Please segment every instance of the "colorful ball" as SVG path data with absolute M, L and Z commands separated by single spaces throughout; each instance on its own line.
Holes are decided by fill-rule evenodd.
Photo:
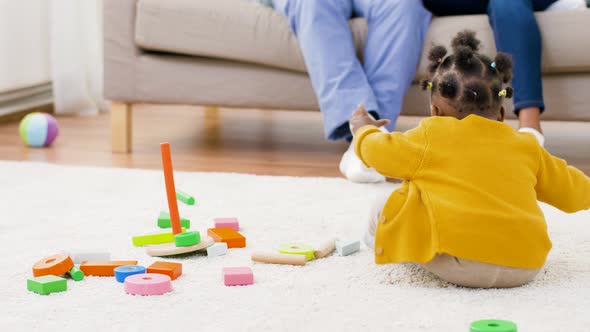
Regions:
M 52 116 L 46 113 L 33 112 L 27 115 L 23 118 L 19 126 L 19 133 L 24 143 L 32 147 L 47 147 L 54 141 L 58 134 L 59 130 L 56 119 Z

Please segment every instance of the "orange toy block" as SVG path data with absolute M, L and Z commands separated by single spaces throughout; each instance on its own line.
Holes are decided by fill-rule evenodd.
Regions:
M 179 212 L 177 204 L 176 192 L 173 173 L 173 169 L 171 157 L 170 147 L 170 143 L 161 143 L 161 154 L 164 174 L 165 184 L 169 208 L 172 229 L 174 235 L 178 234 L 182 232 L 181 227 Z
M 34 264 L 32 268 L 34 277 L 38 277 L 48 275 L 60 276 L 68 272 L 74 265 L 72 259 L 68 256 L 61 254 L 56 255 L 48 256 L 39 261 Z
M 227 243 L 228 248 L 241 248 L 246 246 L 246 238 L 239 233 L 234 230 L 230 228 L 209 228 L 208 231 L 208 235 L 213 238 L 215 242 L 222 242 Z
M 114 276 L 114 269 L 120 266 L 131 265 L 137 265 L 138 261 L 134 260 L 135 261 L 85 261 L 81 263 L 79 268 L 83 271 L 85 276 Z
M 147 268 L 147 273 L 151 273 L 162 274 L 167 275 L 173 280 L 179 277 L 182 273 L 182 264 L 173 262 L 156 261 Z

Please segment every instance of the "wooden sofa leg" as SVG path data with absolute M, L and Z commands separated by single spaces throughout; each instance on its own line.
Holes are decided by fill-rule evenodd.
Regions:
M 217 106 L 205 106 L 204 109 L 206 113 L 214 112 L 218 112 L 219 111 L 219 107 Z
M 111 126 L 112 152 L 123 153 L 127 153 L 131 151 L 132 145 L 132 106 L 130 103 L 112 102 L 110 110 Z

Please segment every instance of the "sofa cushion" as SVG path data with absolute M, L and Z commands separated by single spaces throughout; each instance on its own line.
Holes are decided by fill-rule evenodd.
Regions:
M 283 16 L 269 8 L 256 3 L 239 0 L 139 0 L 137 5 L 136 30 L 135 39 L 138 46 L 146 50 L 159 51 L 248 62 L 305 72 L 305 65 L 296 40 Z
M 287 21 L 283 16 L 269 8 L 254 3 L 241 0 L 138 0 L 135 39 L 138 46 L 147 51 L 156 51 L 223 59 L 253 63 L 301 72 L 306 72 L 305 64 L 295 37 L 291 32 Z M 586 31 L 590 30 L 590 10 L 563 12 L 544 12 L 536 13 L 543 38 L 543 73 L 556 73 L 590 71 L 590 45 L 587 41 Z M 493 37 L 486 15 L 471 15 L 434 18 L 430 27 L 424 44 L 426 48 L 436 42 L 449 45 L 452 37 L 459 31 L 466 28 L 475 30 L 483 45 L 483 52 L 490 54 L 495 52 Z M 352 19 L 351 24 L 355 44 L 360 57 L 367 29 L 365 19 Z M 426 49 L 421 58 L 417 77 L 426 76 Z
M 537 12 L 536 16 L 542 37 L 542 72 L 544 73 L 590 72 L 590 59 L 587 55 L 590 50 L 587 33 L 590 28 L 590 9 L 580 11 L 559 11 Z M 493 33 L 489 25 L 487 15 L 469 15 L 465 16 L 438 17 L 433 19 L 428 31 L 424 46 L 428 47 L 434 43 L 440 43 L 449 46 L 452 38 L 459 31 L 466 28 L 476 31 L 478 37 L 482 42 L 482 52 L 488 55 L 494 55 L 496 51 Z M 428 63 L 426 50 L 423 50 L 419 68 L 419 73 L 426 73 Z

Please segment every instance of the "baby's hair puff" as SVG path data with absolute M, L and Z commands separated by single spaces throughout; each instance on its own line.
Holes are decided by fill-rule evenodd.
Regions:
M 447 49 L 443 46 L 437 45 L 432 47 L 428 54 L 429 64 L 428 68 L 432 78 L 423 81 L 421 85 L 424 90 L 430 89 L 432 96 L 437 95 L 447 99 L 447 102 L 459 112 L 466 114 L 478 114 L 499 112 L 503 98 L 512 98 L 513 92 L 511 87 L 502 88 L 502 84 L 508 83 L 512 77 L 512 59 L 508 54 L 498 53 L 493 59 L 478 53 L 481 43 L 475 36 L 475 32 L 468 30 L 460 31 L 453 39 L 451 45 L 453 53 L 449 55 Z

